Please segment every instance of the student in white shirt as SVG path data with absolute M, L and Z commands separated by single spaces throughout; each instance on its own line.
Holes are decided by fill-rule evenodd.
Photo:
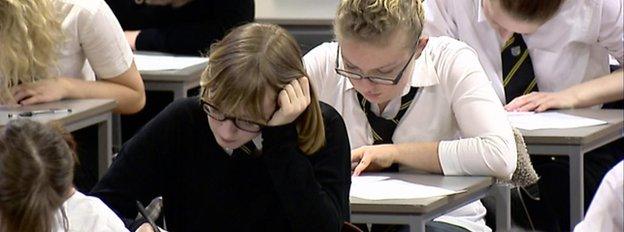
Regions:
M 611 231 L 624 231 L 624 161 L 621 161 L 605 175 L 584 218 L 574 229 L 575 232 Z
M 0 105 L 13 104 L 27 105 L 58 100 L 66 98 L 113 98 L 119 103 L 115 111 L 124 114 L 135 113 L 143 107 L 145 100 L 144 87 L 139 73 L 134 65 L 132 51 L 127 43 L 123 32 L 115 16 L 103 0 L 82 1 L 78 0 L 0 0 Z
M 619 77 L 623 76 L 622 69 L 610 74 L 609 63 L 609 55 L 613 56 L 621 65 L 624 58 L 624 43 L 623 28 L 624 12 L 622 0 L 561 0 L 543 1 L 521 0 L 466 0 L 462 1 L 444 0 L 425 0 L 427 22 L 423 33 L 432 36 L 450 36 L 466 43 L 475 49 L 483 66 L 502 103 L 511 103 L 506 98 L 504 83 L 507 75 L 503 75 L 503 60 L 501 52 L 514 33 L 518 33 L 524 39 L 532 65 L 537 87 L 540 92 L 557 92 L 586 81 L 604 76 Z M 525 99 L 522 104 L 507 107 L 508 110 L 520 110 L 524 111 L 536 109 L 547 95 L 543 95 L 536 98 Z
M 600 78 L 617 82 L 624 75 L 621 69 L 610 74 L 609 54 L 622 64 L 624 57 L 624 34 L 623 29 L 624 5 L 622 0 L 559 0 L 545 1 L 523 0 L 426 0 L 425 5 L 427 14 L 424 33 L 433 36 L 449 36 L 465 42 L 476 50 L 480 61 L 506 110 L 511 111 L 543 111 L 550 108 L 575 108 L 593 105 L 577 102 L 580 93 L 595 93 L 608 91 L 614 86 L 593 84 L 574 86 L 593 79 Z M 542 178 L 539 183 L 540 202 L 526 198 L 531 218 L 542 229 L 551 231 L 560 226 L 564 230 L 569 230 L 569 191 L 567 179 L 569 166 L 566 158 L 541 156 L 532 158 L 534 166 Z M 588 204 L 601 178 L 624 154 L 624 140 L 619 140 L 585 155 L 585 203 Z M 538 191 L 531 191 L 535 196 Z
M 70 135 L 59 130 L 27 119 L 16 119 L 9 121 L 0 133 L 0 232 L 29 231 L 45 231 L 62 232 L 77 231 L 114 232 L 127 231 L 123 223 L 103 202 L 96 198 L 86 196 L 74 189 L 72 185 L 73 171 L 75 162 L 74 153 L 70 147 L 76 147 Z
M 334 31 L 338 42 L 321 44 L 303 57 L 311 81 L 321 100 L 333 106 L 344 117 L 352 150 L 352 162 L 358 163 L 354 170 L 354 176 L 366 171 L 379 171 L 398 163 L 400 172 L 425 172 L 449 175 L 487 175 L 508 179 L 516 168 L 516 151 L 514 138 L 503 108 L 489 83 L 473 49 L 462 43 L 447 37 L 431 38 L 421 35 L 424 15 L 420 1 L 379 0 L 371 1 L 347 0 L 341 2 L 337 14 Z M 454 225 L 454 230 L 489 231 L 483 220 L 486 211 L 480 202 L 476 201 L 435 220 L 446 225 Z M 397 130 L 382 133 L 377 129 L 372 129 L 369 120 L 378 121 L 380 115 L 386 123 L 395 123 Z

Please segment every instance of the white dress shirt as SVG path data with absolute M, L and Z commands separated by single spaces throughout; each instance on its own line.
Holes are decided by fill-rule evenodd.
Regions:
M 56 232 L 83 232 L 87 231 L 92 232 L 121 232 L 128 231 L 125 227 L 123 223 L 112 210 L 105 205 L 101 200 L 95 197 L 86 196 L 78 191 L 76 191 L 73 195 L 65 201 L 62 207 L 67 218 L 68 227 L 68 231 L 64 230 L 62 213 L 60 211 L 57 215 L 58 222 Z
M 609 53 L 622 65 L 624 53 L 623 17 L 624 13 L 622 0 L 566 0 L 554 16 L 539 28 L 534 34 L 523 34 L 531 58 L 538 87 L 540 91 L 559 91 L 579 83 L 609 74 Z M 505 39 L 500 37 L 496 30 L 491 27 L 483 12 L 482 0 L 424 0 L 426 17 L 424 34 L 432 36 L 450 36 L 466 43 L 475 49 L 484 68 L 502 102 L 505 102 L 504 88 L 502 82 L 502 72 L 501 49 Z
M 59 45 L 59 59 L 56 67 L 52 68 L 53 76 L 71 77 L 85 80 L 94 81 L 96 76 L 103 79 L 115 77 L 127 71 L 131 66 L 133 59 L 133 55 L 120 24 L 104 0 L 57 0 L 54 4 L 62 18 L 62 29 L 65 37 L 61 47 Z
M 593 231 L 624 231 L 624 165 L 624 161 L 620 161 L 617 165 L 608 172 L 603 179 L 590 205 L 584 219 L 574 229 L 575 232 Z
M 447 37 L 431 38 L 421 56 L 415 60 L 411 72 L 410 81 L 402 93 L 408 93 L 411 85 L 420 89 L 397 127 L 392 139 L 396 143 L 441 141 L 438 148 L 440 162 L 444 175 L 486 175 L 502 177 L 510 177 L 516 167 L 516 151 L 514 137 L 503 108 L 492 88 L 473 50 L 465 44 Z M 350 141 L 351 149 L 373 144 L 371 129 L 364 112 L 357 101 L 356 92 L 349 80 L 336 74 L 334 69 L 337 49 L 337 43 L 323 43 L 304 56 L 304 63 L 312 84 L 320 99 L 334 107 L 344 119 Z M 436 219 L 465 227 L 473 231 L 489 231 L 483 220 L 485 208 L 477 201 Z M 393 118 L 399 110 L 400 96 L 390 101 L 381 117 Z M 416 172 L 408 167 L 400 166 L 400 172 Z M 379 116 L 379 109 L 374 107 L 372 111 Z

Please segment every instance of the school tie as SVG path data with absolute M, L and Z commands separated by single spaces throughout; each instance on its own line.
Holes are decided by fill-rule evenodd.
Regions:
M 252 140 L 247 143 L 236 149 L 235 148 L 232 154 L 232 157 L 237 158 L 245 157 L 247 156 L 254 155 L 257 153 L 257 149 L 254 143 L 253 144 L 253 140 Z
M 512 37 L 506 42 L 502 49 L 501 53 L 503 73 L 503 83 L 505 90 L 506 102 L 509 103 L 515 98 L 534 91 L 538 91 L 532 62 L 526 45 L 521 34 L 514 33 Z
M 411 87 L 408 93 L 401 98 L 401 103 L 399 111 L 395 117 L 391 119 L 386 119 L 382 117 L 375 115 L 370 109 L 371 103 L 366 100 L 360 93 L 357 93 L 357 97 L 361 107 L 365 113 L 368 121 L 371 127 L 371 133 L 374 140 L 373 145 L 384 144 L 393 144 L 392 138 L 393 134 L 401 119 L 406 112 L 415 96 L 418 91 L 418 87 Z M 398 172 L 398 164 L 394 164 L 388 168 L 382 171 L 389 172 Z

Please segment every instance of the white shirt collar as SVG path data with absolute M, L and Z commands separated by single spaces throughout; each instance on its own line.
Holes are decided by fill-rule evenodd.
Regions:
M 477 11 L 477 21 L 480 23 L 484 22 L 486 23 L 488 22 L 484 12 L 483 5 L 483 0 L 479 0 L 478 2 Z

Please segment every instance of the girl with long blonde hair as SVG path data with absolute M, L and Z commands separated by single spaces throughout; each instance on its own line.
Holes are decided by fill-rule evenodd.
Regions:
M 145 100 L 144 88 L 140 75 L 133 62 L 133 55 L 117 19 L 103 0 L 92 0 L 88 1 L 74 0 L 0 0 L 0 105 L 28 105 L 70 98 L 112 98 L 118 101 L 117 112 L 125 114 L 135 113 L 143 107 Z

